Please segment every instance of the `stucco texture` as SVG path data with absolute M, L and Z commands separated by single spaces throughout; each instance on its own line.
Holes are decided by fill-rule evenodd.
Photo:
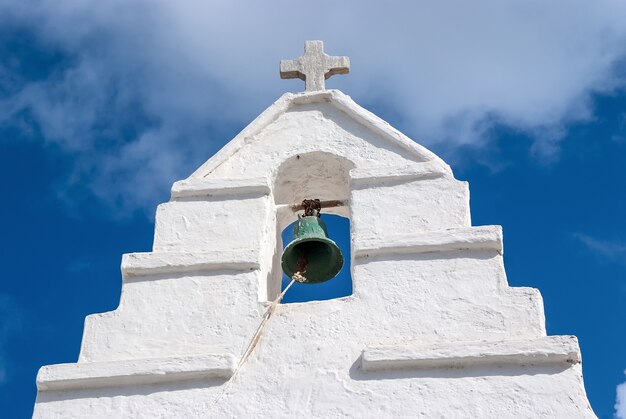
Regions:
M 174 185 L 172 199 L 157 210 L 153 253 L 126 256 L 122 268 L 124 281 L 120 306 L 112 312 L 88 316 L 78 364 L 43 367 L 38 377 L 39 392 L 33 417 L 40 418 L 356 417 L 403 417 L 558 418 L 595 417 L 585 396 L 578 345 L 574 337 L 546 337 L 542 298 L 537 289 L 508 287 L 503 261 L 502 232 L 498 227 L 471 227 L 468 183 L 456 180 L 444 162 L 336 90 L 285 95 L 187 179 Z M 280 291 L 281 230 L 297 217 L 289 206 L 304 198 L 337 199 L 344 204 L 328 211 L 351 218 L 353 294 L 339 299 L 279 305 L 247 362 L 232 376 L 267 307 Z

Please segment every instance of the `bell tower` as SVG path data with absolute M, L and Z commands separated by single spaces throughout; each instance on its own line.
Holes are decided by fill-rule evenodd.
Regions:
M 166 417 L 170 418 L 243 417 L 494 417 L 594 417 L 584 390 L 579 346 L 574 336 L 546 336 L 542 297 L 537 289 L 508 286 L 503 261 L 503 238 L 500 226 L 471 226 L 468 183 L 457 180 L 445 162 L 336 90 L 325 90 L 324 80 L 333 75 L 349 73 L 349 59 L 325 54 L 321 41 L 308 41 L 302 58 L 280 62 L 281 77 L 305 80 L 306 92 L 286 93 L 196 171 L 172 186 L 170 201 L 157 207 L 153 252 L 127 254 L 122 257 L 122 296 L 117 310 L 87 316 L 79 359 L 76 363 L 45 366 L 39 370 L 34 418 L 95 418 Z M 318 210 L 350 218 L 350 259 L 353 293 L 348 297 L 276 306 L 283 268 L 291 275 L 301 271 L 303 249 L 297 245 L 310 235 L 332 250 L 332 230 L 325 242 L 319 223 L 305 224 L 283 256 L 282 230 L 303 215 L 315 218 Z M 340 261 L 336 254 L 314 268 L 312 255 L 303 276 L 329 270 L 318 279 L 329 280 Z M 320 207 L 302 201 L 318 198 Z

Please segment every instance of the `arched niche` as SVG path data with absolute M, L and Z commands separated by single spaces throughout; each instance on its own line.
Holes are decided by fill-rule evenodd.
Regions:
M 273 194 L 276 212 L 275 249 L 272 267 L 268 280 L 268 296 L 271 300 L 280 292 L 282 276 L 281 259 L 283 244 L 281 235 L 284 229 L 296 220 L 298 212 L 293 210 L 293 205 L 299 204 L 305 199 L 319 199 L 323 201 L 341 201 L 345 204 L 334 207 L 321 209 L 323 213 L 339 215 L 350 219 L 350 209 L 348 203 L 350 192 L 350 170 L 355 167 L 354 163 L 344 157 L 321 151 L 293 155 L 284 161 L 276 170 L 273 185 Z

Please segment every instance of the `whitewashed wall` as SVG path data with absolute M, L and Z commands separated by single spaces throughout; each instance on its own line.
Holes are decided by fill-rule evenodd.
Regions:
M 541 296 L 536 289 L 508 287 L 503 265 L 501 228 L 495 226 L 471 227 L 468 184 L 456 180 L 444 162 L 353 102 L 337 91 L 285 95 L 188 179 L 174 184 L 171 201 L 158 207 L 153 253 L 125 255 L 122 262 L 123 290 L 118 310 L 87 317 L 79 363 L 42 367 L 38 377 L 37 418 L 208 417 L 593 417 L 583 387 L 580 352 L 574 336 L 546 337 Z M 227 383 L 270 301 L 280 288 L 280 231 L 296 218 L 288 206 L 305 198 L 340 199 L 347 205 L 329 211 L 351 218 L 353 296 L 279 306 L 253 355 L 233 380 Z

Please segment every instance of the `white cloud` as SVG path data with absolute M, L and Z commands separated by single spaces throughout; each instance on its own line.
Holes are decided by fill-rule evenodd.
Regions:
M 626 419 L 626 382 L 617 386 L 616 394 L 615 415 L 616 419 Z
M 626 260 L 626 244 L 604 240 L 597 239 L 587 235 L 579 233 L 575 233 L 573 236 L 585 245 L 589 250 L 597 255 L 609 260 L 622 262 Z
M 626 2 L 618 0 L 501 1 L 497 0 L 420 2 L 321 1 L 306 9 L 293 2 L 120 1 L 94 2 L 47 0 L 32 2 L 16 0 L 0 6 L 8 20 L 37 35 L 41 47 L 70 55 L 72 60 L 43 79 L 27 82 L 0 102 L 0 114 L 11 123 L 27 108 L 47 141 L 77 155 L 75 182 L 85 183 L 100 197 L 128 208 L 146 207 L 151 209 L 157 196 L 165 196 L 171 182 L 189 173 L 227 140 L 232 128 L 248 122 L 286 90 L 302 90 L 300 81 L 281 81 L 278 76 L 278 60 L 300 56 L 305 39 L 324 39 L 328 53 L 351 56 L 352 75 L 332 78 L 327 86 L 340 88 L 364 105 L 376 104 L 393 115 L 398 127 L 427 146 L 445 141 L 450 156 L 461 145 L 484 147 L 490 143 L 489 131 L 496 122 L 529 134 L 535 139 L 533 151 L 544 157 L 558 153 L 560 139 L 570 123 L 593 119 L 592 95 L 622 89 L 626 82 L 623 66 L 626 55 Z M 0 79 L 10 79 L 11 69 L 0 68 Z M 121 134 L 131 138 L 118 144 Z

